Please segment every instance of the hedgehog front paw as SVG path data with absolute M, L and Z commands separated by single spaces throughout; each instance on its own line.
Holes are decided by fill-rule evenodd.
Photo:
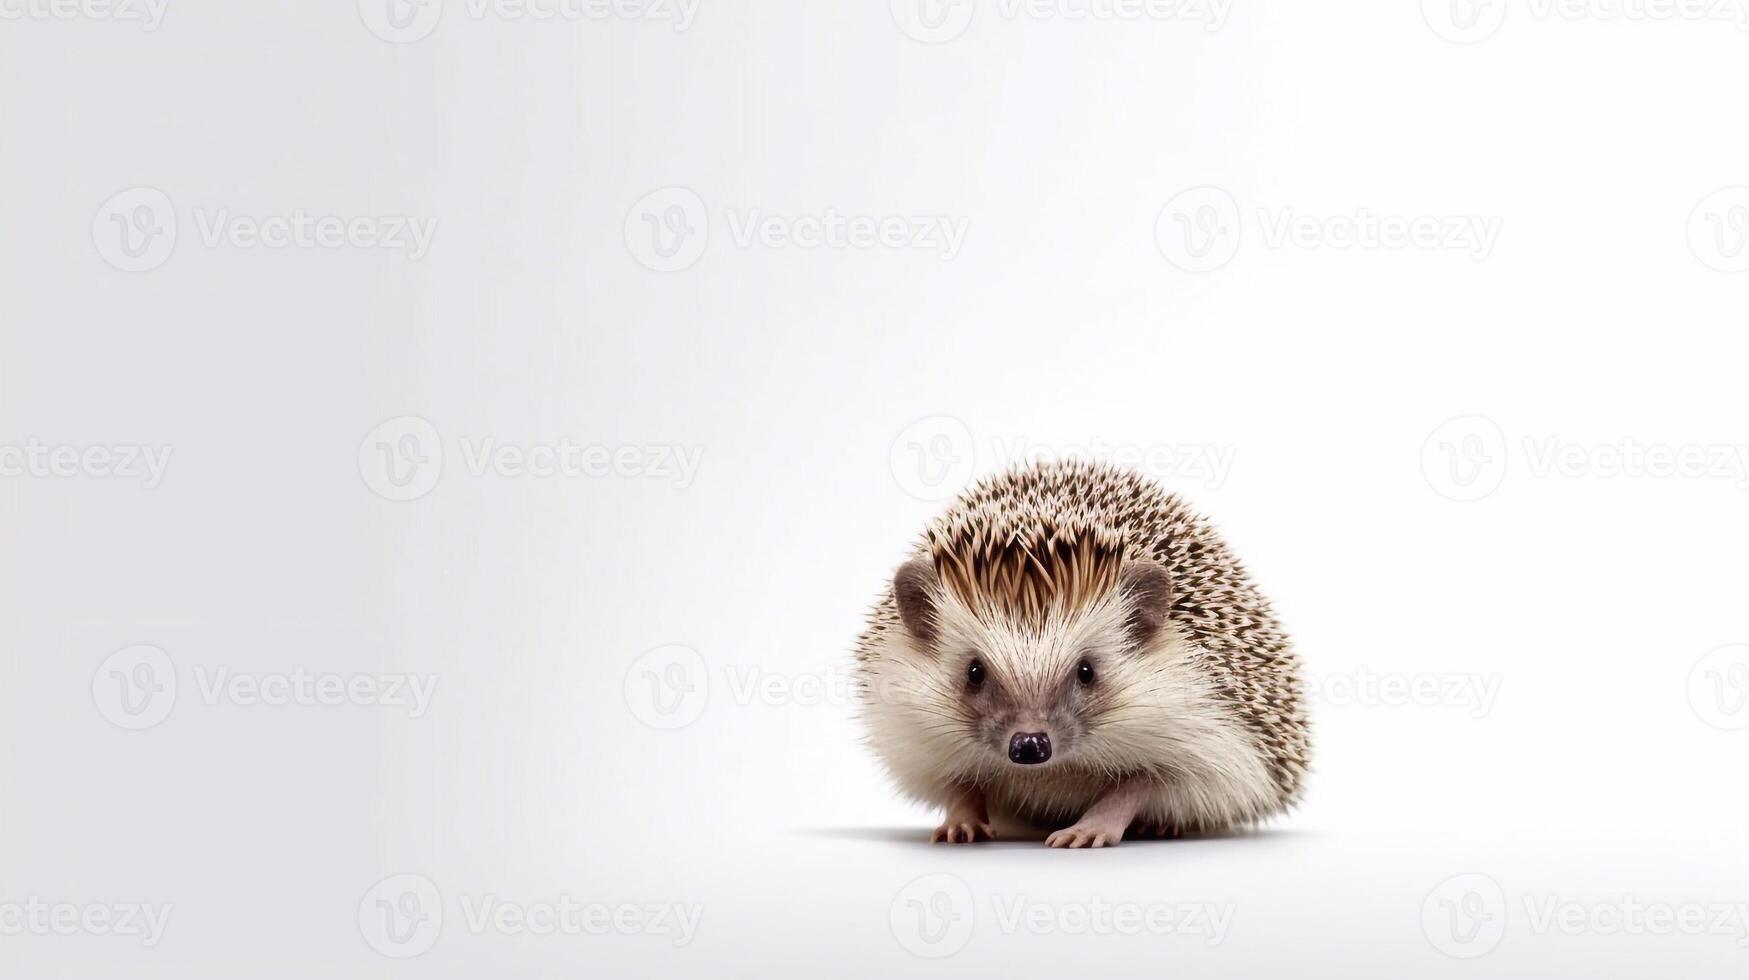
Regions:
M 932 843 L 970 843 L 995 839 L 995 835 L 986 821 L 951 818 L 933 832 L 931 839 Z
M 1046 846 L 1053 848 L 1095 848 L 1116 846 L 1124 837 L 1124 825 L 1098 821 L 1084 820 L 1070 827 L 1057 831 L 1047 837 Z

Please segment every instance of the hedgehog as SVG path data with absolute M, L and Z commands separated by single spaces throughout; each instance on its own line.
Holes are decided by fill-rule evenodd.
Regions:
M 903 794 L 947 813 L 932 840 L 968 844 L 1029 827 L 1051 847 L 1106 847 L 1128 838 L 1218 834 L 1251 826 L 1298 803 L 1310 755 L 1297 658 L 1269 603 L 1208 521 L 1149 478 L 1105 464 L 1068 460 L 1022 465 L 972 486 L 929 526 L 878 600 L 856 645 L 855 686 L 868 742 Z

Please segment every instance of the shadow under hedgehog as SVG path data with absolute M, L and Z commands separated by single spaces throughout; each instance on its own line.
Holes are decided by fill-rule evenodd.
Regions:
M 947 808 L 936 842 L 965 843 L 994 838 L 993 823 L 1043 830 L 1049 847 L 1115 846 L 1126 836 L 1220 833 L 1259 821 L 1297 803 L 1310 751 L 1297 660 L 1268 603 L 1207 521 L 1146 477 L 1101 464 L 1066 461 L 1020 467 L 972 487 L 932 524 L 874 608 L 857 646 L 857 689 L 870 743 L 905 794 Z

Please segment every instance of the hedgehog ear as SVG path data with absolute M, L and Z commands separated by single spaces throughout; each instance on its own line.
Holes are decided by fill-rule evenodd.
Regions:
M 1126 625 L 1132 641 L 1140 648 L 1145 647 L 1155 639 L 1167 622 L 1174 597 L 1169 574 L 1163 565 L 1152 561 L 1137 561 L 1126 564 L 1121 575 L 1121 586 L 1132 602 L 1131 609 Z
M 915 639 L 926 648 L 933 646 L 937 635 L 937 618 L 936 601 L 938 578 L 932 562 L 924 558 L 915 558 L 900 566 L 894 576 L 893 591 L 900 615 L 906 627 Z

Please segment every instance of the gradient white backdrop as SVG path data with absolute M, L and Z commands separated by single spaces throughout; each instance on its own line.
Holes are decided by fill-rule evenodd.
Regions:
M 21 977 L 1134 976 L 1742 976 L 1749 963 L 1745 764 L 1749 741 L 1749 437 L 1744 408 L 1749 300 L 1749 40 L 1742 2 L 935 0 L 876 2 L 0 0 L 0 644 L 0 969 Z M 1314 689 L 1316 768 L 1303 808 L 1253 835 L 1064 853 L 1017 841 L 957 850 L 925 844 L 936 816 L 898 800 L 858 740 L 845 669 L 864 612 L 920 527 L 964 481 L 1022 457 L 1078 453 L 1129 460 L 1190 497 L 1223 527 L 1296 635 Z

